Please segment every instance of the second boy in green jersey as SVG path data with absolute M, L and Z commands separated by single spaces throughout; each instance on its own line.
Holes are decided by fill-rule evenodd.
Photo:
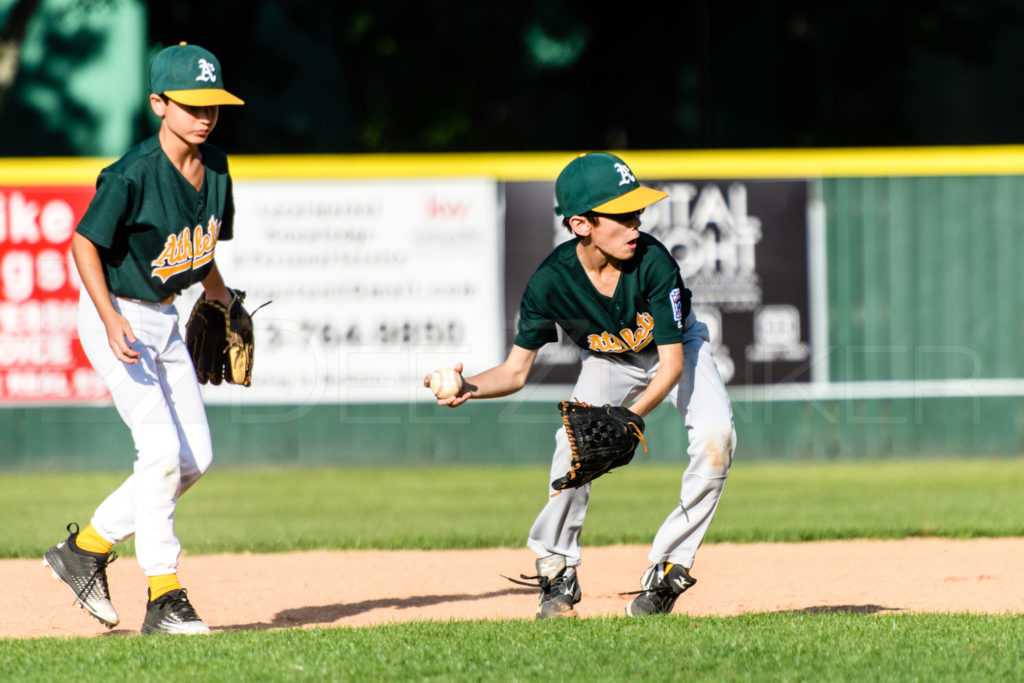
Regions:
M 110 599 L 105 566 L 113 559 L 112 545 L 134 536 L 137 560 L 148 578 L 149 595 L 142 633 L 209 634 L 209 627 L 199 618 L 177 576 L 181 546 L 173 528 L 177 500 L 208 470 L 213 457 L 210 433 L 194 367 L 180 333 L 174 299 L 185 288 L 201 282 L 205 297 L 229 305 L 232 298 L 213 259 L 217 242 L 233 237 L 232 187 L 225 154 L 206 141 L 218 121 L 220 105 L 243 103 L 225 89 L 217 57 L 201 47 L 183 44 L 160 51 L 151 66 L 149 105 L 160 121 L 159 131 L 99 174 L 96 192 L 72 239 L 72 252 L 82 283 L 77 327 L 84 351 L 109 390 L 119 414 L 130 429 L 137 455 L 131 476 L 99 505 L 85 529 L 69 523 L 69 537 L 45 553 L 45 563 L 75 594 L 78 603 L 104 625 L 114 627 L 120 619 Z
M 690 461 L 683 475 L 680 498 L 655 535 L 639 591 L 625 609 L 631 617 L 671 612 L 679 595 L 697 582 L 690 573 L 697 552 L 717 508 L 732 462 L 736 441 L 731 404 L 713 358 L 707 327 L 696 319 L 674 258 L 660 242 L 640 230 L 642 209 L 668 195 L 640 184 L 624 161 L 611 153 L 582 154 L 567 165 L 555 182 L 556 211 L 575 238 L 557 247 L 529 280 L 521 302 L 518 333 L 504 363 L 464 379 L 461 393 L 437 403 L 455 407 L 468 400 L 506 396 L 524 387 L 540 347 L 557 339 L 556 324 L 581 349 L 581 373 L 568 399 L 594 404 L 624 406 L 643 417 L 664 401 L 670 401 L 683 417 L 689 436 L 686 452 Z M 536 579 L 541 592 L 537 618 L 571 616 L 582 594 L 578 573 L 582 560 L 580 539 L 592 484 L 558 491 L 548 487 L 548 499 L 529 532 L 527 545 L 538 554 Z M 563 427 L 558 429 L 549 482 L 567 472 L 572 451 Z

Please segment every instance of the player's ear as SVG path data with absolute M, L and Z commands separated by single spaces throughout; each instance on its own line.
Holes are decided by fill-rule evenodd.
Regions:
M 157 94 L 150 94 L 149 101 L 151 108 L 156 116 L 163 118 L 165 114 L 167 105 L 167 100 L 164 96 Z
M 593 226 L 585 216 L 579 215 L 569 217 L 569 226 L 576 236 L 581 237 L 585 237 L 589 236 Z

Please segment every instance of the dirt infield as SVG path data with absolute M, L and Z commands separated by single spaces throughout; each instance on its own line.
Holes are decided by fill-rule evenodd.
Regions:
M 256 555 L 252 554 L 182 557 L 180 575 L 198 612 L 214 630 L 260 629 L 329 626 L 358 626 L 415 620 L 533 618 L 537 591 L 510 584 L 501 575 L 533 574 L 534 554 L 525 548 L 471 551 L 367 551 Z M 861 613 L 912 612 L 1024 613 L 1024 538 L 967 540 L 921 539 L 790 544 L 715 544 L 702 547 L 693 574 L 699 581 L 677 604 L 675 612 L 693 615 L 731 615 L 754 612 L 846 610 Z M 53 579 L 40 560 L 0 560 L 0 637 L 136 635 L 144 615 L 146 582 L 134 558 L 121 558 L 109 567 L 112 597 L 123 621 L 111 632 L 74 606 L 70 590 Z M 579 575 L 584 597 L 576 610 L 581 617 L 621 615 L 628 598 L 617 593 L 634 590 L 646 565 L 647 547 L 585 548 Z

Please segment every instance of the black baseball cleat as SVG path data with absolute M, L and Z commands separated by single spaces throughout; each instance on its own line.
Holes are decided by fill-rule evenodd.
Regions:
M 566 567 L 564 556 L 553 555 L 536 560 L 537 576 L 519 575 L 522 579 L 538 581 L 535 584 L 504 577 L 517 584 L 540 588 L 541 594 L 536 616 L 538 620 L 552 618 L 575 617 L 574 605 L 581 600 L 581 590 L 575 567 Z
M 199 617 L 190 602 L 184 589 L 176 589 L 162 595 L 155 599 L 148 601 L 146 615 L 140 632 L 146 635 L 160 633 L 188 635 L 210 633 L 210 629 Z
M 696 579 L 690 576 L 686 568 L 675 563 L 666 573 L 663 562 L 647 568 L 641 580 L 642 590 L 624 594 L 637 596 L 626 608 L 626 614 L 630 616 L 641 616 L 657 614 L 666 614 L 671 612 L 678 597 L 696 583 Z
M 73 522 L 67 525 L 69 537 L 44 553 L 43 564 L 50 568 L 53 577 L 63 582 L 73 591 L 77 604 L 108 628 L 112 628 L 119 623 L 119 617 L 110 599 L 106 567 L 118 557 L 113 551 L 107 554 L 88 552 L 77 547 L 76 540 L 79 530 L 78 525 Z

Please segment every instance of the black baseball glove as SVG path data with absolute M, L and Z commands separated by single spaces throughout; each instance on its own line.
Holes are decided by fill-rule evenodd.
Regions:
M 579 487 L 615 468 L 628 464 L 632 459 L 637 445 L 641 443 L 646 453 L 646 446 L 643 435 L 645 425 L 642 418 L 625 407 L 607 405 L 599 407 L 579 402 L 561 401 L 559 408 L 572 450 L 572 461 L 568 473 L 550 483 L 553 489 L 560 490 Z
M 186 343 L 200 383 L 218 385 L 223 381 L 250 387 L 254 346 L 253 323 L 250 315 L 242 305 L 246 293 L 231 289 L 233 297 L 229 307 L 201 296 L 195 303 L 186 326 Z

